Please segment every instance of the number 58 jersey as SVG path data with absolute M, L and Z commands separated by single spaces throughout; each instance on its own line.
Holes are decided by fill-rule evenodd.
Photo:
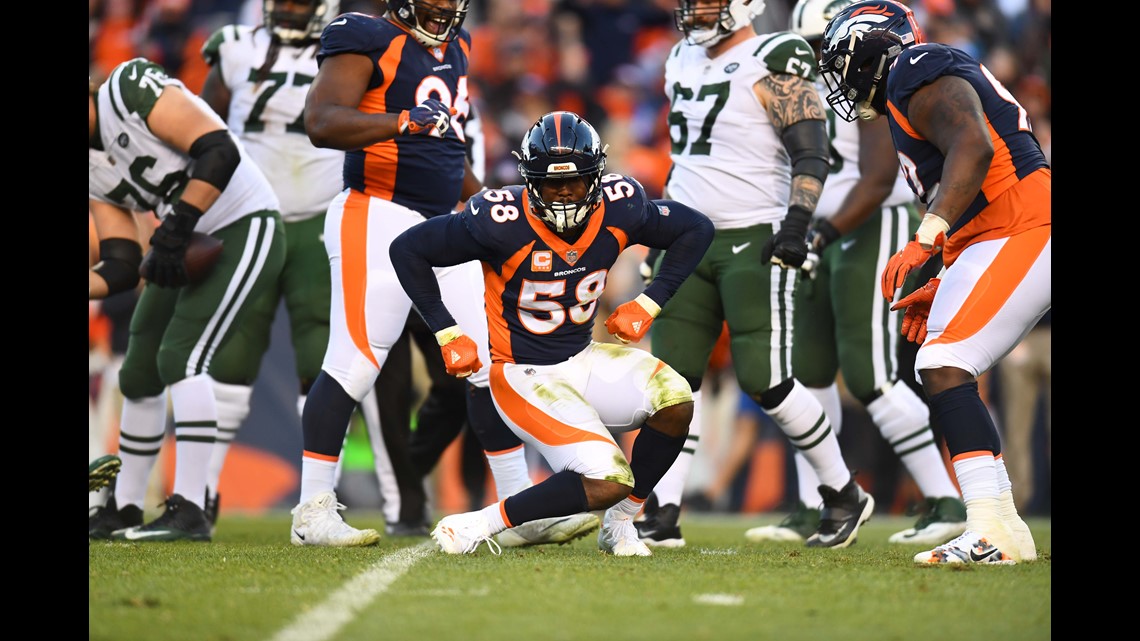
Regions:
M 481 192 L 470 199 L 460 217 L 469 233 L 485 250 L 481 252 L 485 287 L 485 304 L 492 361 L 544 365 L 562 362 L 584 349 L 590 342 L 599 299 L 605 290 L 609 271 L 623 249 L 637 242 L 647 223 L 664 212 L 646 196 L 643 187 L 633 178 L 610 173 L 602 178 L 602 202 L 587 222 L 583 234 L 571 244 L 563 240 L 527 211 L 531 210 L 525 187 L 519 184 Z

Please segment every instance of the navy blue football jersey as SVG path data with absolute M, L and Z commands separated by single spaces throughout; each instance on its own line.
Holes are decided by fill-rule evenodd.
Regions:
M 964 227 L 998 195 L 1020 180 L 1039 169 L 1048 167 L 1048 163 L 1032 131 L 1027 112 L 981 63 L 961 51 L 942 44 L 926 43 L 905 49 L 893 62 L 887 81 L 887 101 L 890 129 L 903 171 L 913 191 L 927 205 L 933 197 L 935 186 L 940 182 L 945 159 L 937 147 L 915 132 L 908 118 L 911 97 L 923 87 L 946 75 L 958 76 L 970 83 L 980 98 L 993 143 L 995 154 L 981 191 L 975 200 L 950 229 L 951 236 Z M 1031 227 L 1041 222 L 1025 221 L 1025 225 Z M 985 230 L 968 230 L 976 234 Z
M 358 108 L 365 113 L 398 113 L 412 108 L 430 97 L 458 110 L 447 132 L 400 136 L 365 148 L 346 152 L 343 176 L 345 186 L 413 209 L 427 217 L 451 213 L 459 200 L 464 176 L 465 140 L 463 126 L 470 111 L 467 83 L 468 63 L 471 41 L 469 33 L 462 29 L 457 40 L 428 49 L 400 26 L 381 16 L 347 13 L 332 21 L 323 31 L 317 59 L 319 65 L 330 56 L 348 53 L 365 55 L 374 62 L 373 75 Z

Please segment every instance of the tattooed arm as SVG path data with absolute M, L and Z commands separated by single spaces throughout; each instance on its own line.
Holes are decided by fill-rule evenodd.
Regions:
M 757 82 L 753 88 L 777 132 L 781 135 L 793 164 L 790 206 L 799 206 L 813 214 L 818 203 L 823 184 L 828 174 L 828 138 L 825 112 L 818 95 L 811 82 L 799 76 L 788 74 L 771 74 Z
M 823 106 L 811 82 L 799 76 L 789 74 L 775 73 L 759 80 L 753 88 L 775 129 L 781 137 L 790 158 L 792 176 L 788 212 L 763 250 L 762 260 L 785 267 L 800 267 L 805 261 L 807 252 L 805 239 L 809 223 L 817 205 L 829 169 L 828 156 L 828 138 Z

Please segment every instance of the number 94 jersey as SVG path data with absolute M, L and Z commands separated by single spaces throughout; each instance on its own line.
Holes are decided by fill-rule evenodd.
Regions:
M 600 206 L 586 223 L 584 233 L 573 243 L 566 243 L 532 214 L 525 187 L 519 184 L 481 192 L 470 199 L 460 217 L 474 239 L 485 248 L 482 260 L 485 288 L 485 304 L 492 361 L 544 365 L 563 362 L 589 345 L 599 300 L 606 286 L 608 273 L 620 253 L 631 244 L 636 244 L 646 222 L 662 213 L 634 178 L 612 173 L 602 178 L 603 195 Z

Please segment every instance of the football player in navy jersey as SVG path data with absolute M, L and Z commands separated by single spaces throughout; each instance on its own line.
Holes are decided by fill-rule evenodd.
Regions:
M 381 17 L 348 12 L 332 20 L 322 33 L 317 59 L 319 68 L 306 99 L 305 129 L 313 145 L 344 150 L 344 190 L 330 202 L 323 232 L 331 273 L 330 337 L 320 373 L 314 382 L 302 416 L 303 451 L 300 502 L 293 512 L 291 542 L 296 545 L 355 546 L 375 544 L 380 537 L 374 529 L 359 530 L 343 522 L 334 490 L 337 463 L 353 408 L 369 392 L 391 348 L 401 334 L 411 307 L 393 272 L 387 248 L 403 230 L 432 217 L 452 214 L 457 205 L 482 187 L 466 159 L 464 127 L 469 113 L 467 78 L 470 35 L 461 28 L 467 12 L 468 0 L 393 0 Z M 491 401 L 486 373 L 469 372 L 472 393 L 468 395 L 468 421 L 485 449 L 498 492 L 504 497 L 531 485 L 521 440 L 502 423 Z M 442 294 L 469 327 L 481 351 L 487 355 L 482 299 L 482 279 L 477 262 L 437 273 Z M 549 542 L 561 542 L 597 528 L 597 518 L 588 513 L 542 526 Z
M 927 208 L 913 240 L 889 259 L 881 277 L 881 294 L 891 301 L 909 273 L 922 267 L 939 248 L 944 269 L 939 276 L 893 305 L 892 310 L 906 308 L 901 331 L 920 346 L 914 363 L 934 416 L 942 428 L 966 508 L 967 530 L 961 536 L 914 557 L 916 563 L 1013 563 L 1037 558 L 1031 533 L 1017 513 L 996 427 L 978 392 L 977 378 L 1013 349 L 1051 307 L 1051 169 L 1033 133 L 1027 112 L 985 66 L 957 49 L 937 43 L 926 43 L 910 9 L 892 0 L 866 0 L 852 4 L 835 15 L 824 30 L 819 69 L 833 90 L 827 99 L 841 118 L 871 120 L 886 114 L 899 162 L 912 190 Z
M 391 245 L 391 261 L 403 287 L 437 338 L 449 373 L 461 375 L 482 370 L 483 362 L 467 332 L 480 330 L 466 319 L 453 317 L 434 275 L 470 260 L 481 261 L 485 287 L 486 319 L 490 340 L 490 382 L 495 407 L 514 433 L 540 451 L 555 473 L 541 483 L 477 511 L 446 516 L 431 533 L 444 553 L 472 553 L 483 541 L 497 551 L 493 536 L 506 528 L 534 520 L 607 508 L 598 537 L 599 549 L 620 556 L 649 556 L 650 552 L 632 524 L 651 490 L 682 450 L 692 415 L 692 388 L 676 371 L 644 350 L 592 341 L 592 328 L 610 268 L 625 248 L 636 243 L 668 250 L 654 281 L 635 300 L 621 304 L 605 322 L 607 330 L 625 344 L 643 338 L 657 314 L 701 259 L 712 240 L 713 226 L 703 214 L 673 201 L 651 201 L 640 184 L 628 176 L 604 173 L 606 154 L 594 127 L 574 113 L 558 111 L 544 115 L 525 135 L 518 155 L 524 184 L 484 191 L 471 198 L 461 214 L 433 218 L 401 234 Z M 628 460 L 612 434 L 640 428 Z

